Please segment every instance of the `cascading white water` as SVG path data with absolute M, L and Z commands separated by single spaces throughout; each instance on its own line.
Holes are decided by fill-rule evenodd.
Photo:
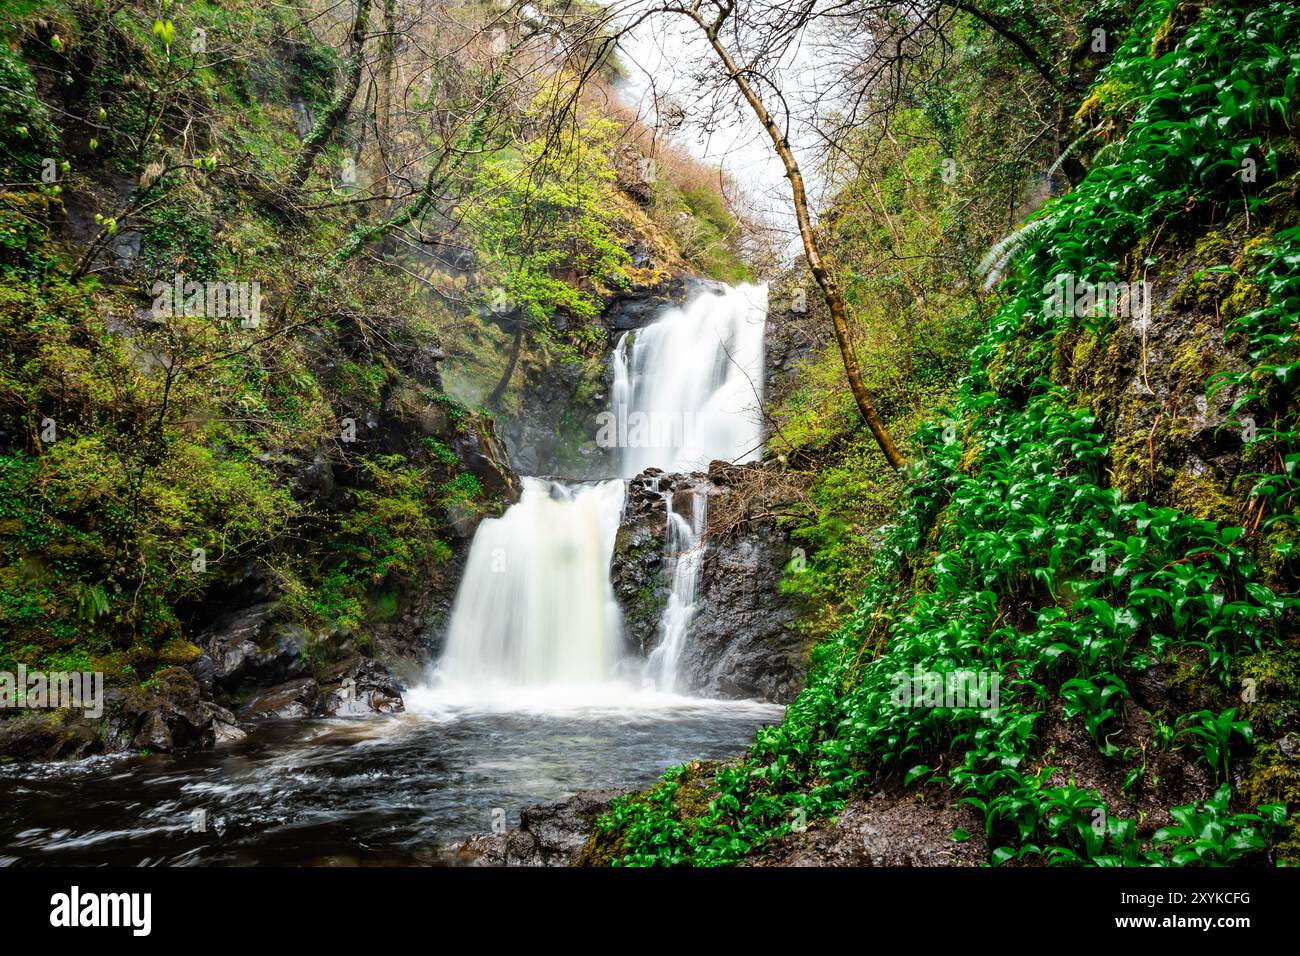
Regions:
M 608 436 L 622 448 L 621 475 L 630 478 L 652 465 L 673 473 L 705 469 L 713 458 L 740 463 L 756 459 L 761 451 L 762 423 L 759 411 L 762 400 L 764 343 L 767 306 L 767 286 L 740 285 L 720 295 L 700 295 L 680 308 L 668 309 L 653 325 L 622 335 L 613 353 L 613 408 L 609 424 L 618 434 Z
M 761 407 L 767 288 L 743 285 L 719 295 L 698 296 L 679 309 L 671 309 L 649 327 L 622 335 L 613 354 L 613 412 L 622 448 L 622 474 L 629 478 L 654 465 L 674 473 L 705 469 L 713 459 L 744 463 L 760 456 L 762 437 Z M 695 616 L 697 587 L 702 559 L 702 540 L 707 514 L 707 495 L 691 489 L 689 522 L 674 510 L 674 491 L 663 491 L 666 515 L 666 557 L 671 570 L 669 599 L 659 622 L 659 642 L 643 669 L 655 690 L 670 693 L 676 689 L 678 664 Z
M 621 656 L 621 616 L 609 579 L 609 567 L 624 500 L 625 484 L 617 480 L 578 486 L 525 477 L 522 498 L 500 518 L 484 520 L 477 529 L 451 614 L 450 629 L 438 672 L 443 684 L 464 689 L 490 690 L 493 686 L 530 687 L 598 684 L 610 680 Z
M 689 522 L 674 510 L 674 492 L 669 490 L 663 493 L 667 519 L 666 546 L 671 569 L 670 597 L 660 620 L 660 640 L 646 663 L 645 673 L 659 692 L 670 693 L 676 690 L 678 663 L 695 614 L 695 595 L 702 557 L 701 540 L 707 518 L 707 495 L 694 491 L 690 493 L 691 516 Z
M 477 529 L 452 612 L 446 645 L 436 668 L 435 682 L 442 691 L 481 700 L 502 688 L 514 699 L 531 699 L 528 690 L 541 690 L 549 703 L 590 699 L 590 689 L 603 686 L 622 694 L 614 680 L 623 656 L 621 616 L 608 575 L 626 492 L 623 479 L 583 485 L 525 478 L 522 498 L 500 518 L 484 520 Z M 718 295 L 703 294 L 680 308 L 668 309 L 654 324 L 619 338 L 613 357 L 613 406 L 597 443 L 621 449 L 617 474 L 628 479 L 650 466 L 678 472 L 702 469 L 713 459 L 741 462 L 755 459 L 761 451 L 762 429 L 760 414 L 767 287 L 742 285 Z M 708 499 L 691 489 L 690 522 L 673 511 L 673 491 L 665 491 L 668 562 L 672 570 L 670 597 L 659 626 L 661 639 L 642 672 L 658 693 L 673 693 L 677 682 L 677 665 L 693 620 Z

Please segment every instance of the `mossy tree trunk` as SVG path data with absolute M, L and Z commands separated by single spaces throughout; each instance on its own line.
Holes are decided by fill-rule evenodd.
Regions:
M 346 42 L 348 51 L 343 86 L 339 88 L 329 109 L 317 122 L 304 141 L 300 152 L 289 172 L 287 182 L 290 187 L 296 189 L 302 186 L 310 172 L 315 160 L 347 117 L 360 85 L 364 64 L 364 49 L 372 0 L 358 0 L 357 10 Z

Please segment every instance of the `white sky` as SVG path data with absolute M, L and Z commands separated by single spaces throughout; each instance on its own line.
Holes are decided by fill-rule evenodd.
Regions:
M 768 137 L 746 103 L 740 102 L 734 122 L 709 134 L 700 124 L 710 104 L 699 92 L 699 85 L 691 76 L 693 65 L 703 64 L 716 75 L 715 56 L 695 25 L 683 18 L 662 15 L 639 27 L 620 42 L 620 52 L 627 76 L 619 92 L 649 123 L 654 124 L 654 95 L 666 96 L 687 110 L 688 123 L 672 137 L 674 143 L 705 162 L 721 166 L 745 192 L 749 204 L 788 238 L 787 253 L 794 253 L 799 245 L 789 184 Z M 818 83 L 817 52 L 809 43 L 787 56 L 780 82 L 792 110 L 798 112 Z M 818 206 L 823 183 L 816 159 L 817 140 L 805 124 L 795 123 L 789 135 L 815 210 Z M 774 104 L 768 101 L 767 106 L 775 113 Z

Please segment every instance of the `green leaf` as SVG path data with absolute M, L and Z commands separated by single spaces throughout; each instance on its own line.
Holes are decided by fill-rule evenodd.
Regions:
M 909 769 L 904 777 L 903 786 L 908 787 L 918 778 L 932 770 L 929 766 L 918 764 Z

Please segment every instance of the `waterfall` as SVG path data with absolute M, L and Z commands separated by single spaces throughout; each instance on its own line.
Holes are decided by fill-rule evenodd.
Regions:
M 621 475 L 629 479 L 652 465 L 673 473 L 706 469 L 711 459 L 741 462 L 755 460 L 760 455 L 762 439 L 761 405 L 767 298 L 766 286 L 741 285 L 720 295 L 698 295 L 681 308 L 668 308 L 655 324 L 621 335 L 613 354 L 613 408 L 604 421 L 609 425 L 606 443 L 621 447 Z
M 477 529 L 452 611 L 446 645 L 435 670 L 435 685 L 480 700 L 500 688 L 516 701 L 539 689 L 548 701 L 590 700 L 592 688 L 625 694 L 615 675 L 625 670 L 621 616 L 608 575 L 625 499 L 625 480 L 652 466 L 675 472 L 702 470 L 714 459 L 745 462 L 760 455 L 766 287 L 742 285 L 717 295 L 706 294 L 665 312 L 653 324 L 620 337 L 613 353 L 612 408 L 599 418 L 597 444 L 619 450 L 618 478 L 589 485 L 525 477 L 522 498 L 499 518 L 484 520 Z M 641 672 L 656 692 L 673 693 L 677 682 L 677 666 L 693 620 L 707 510 L 706 494 L 690 489 L 689 520 L 674 511 L 674 491 L 662 491 L 666 513 L 666 556 L 671 575 L 669 600 L 660 622 L 660 641 Z
M 657 691 L 672 693 L 676 688 L 678 662 L 695 614 L 695 595 L 702 557 L 702 537 L 707 517 L 707 496 L 697 491 L 690 491 L 691 516 L 689 522 L 674 510 L 674 492 L 670 490 L 663 492 L 666 511 L 666 550 L 670 569 L 670 596 L 660 621 L 660 640 L 647 661 L 645 672 Z
M 761 407 L 767 299 L 767 288 L 742 285 L 719 295 L 701 295 L 680 308 L 669 309 L 652 325 L 620 337 L 613 355 L 613 422 L 619 429 L 622 475 L 629 478 L 654 465 L 672 473 L 706 469 L 712 459 L 742 462 L 757 459 L 762 447 Z M 645 666 L 645 675 L 655 689 L 669 694 L 676 689 L 678 664 L 694 618 L 707 512 L 707 495 L 695 489 L 688 490 L 690 521 L 676 513 L 673 490 L 662 491 L 666 515 L 665 555 L 670 574 L 670 594 L 659 624 L 660 639 Z
M 529 687 L 600 684 L 610 679 L 621 655 L 621 616 L 609 579 L 610 562 L 624 502 L 625 483 L 615 480 L 592 485 L 572 485 L 525 477 L 522 498 L 499 518 L 484 520 L 477 529 L 453 608 L 445 650 L 438 671 L 443 683 L 464 689 L 489 689 L 495 686 Z

